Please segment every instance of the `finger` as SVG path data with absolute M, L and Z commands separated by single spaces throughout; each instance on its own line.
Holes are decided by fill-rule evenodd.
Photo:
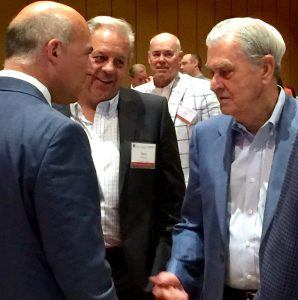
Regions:
M 179 280 L 173 273 L 167 272 L 160 272 L 158 275 L 154 276 L 152 276 L 149 278 L 152 283 L 157 285 L 172 286 L 181 288 L 182 286 Z
M 155 286 L 152 292 L 153 292 L 153 295 L 159 300 L 187 300 L 189 299 L 187 293 L 183 290 L 171 287 L 167 288 L 162 288 Z

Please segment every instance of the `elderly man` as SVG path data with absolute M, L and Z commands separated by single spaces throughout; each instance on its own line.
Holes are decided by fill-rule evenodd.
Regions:
M 180 43 L 177 37 L 169 33 L 161 33 L 152 38 L 150 42 L 150 48 L 148 54 L 148 58 L 153 74 L 153 80 L 136 88 L 137 91 L 165 96 L 168 100 L 169 110 L 170 114 L 175 126 L 180 156 L 181 161 L 186 183 L 188 182 L 189 170 L 189 142 L 191 134 L 191 130 L 193 125 L 200 121 L 206 120 L 212 116 L 219 114 L 219 105 L 215 95 L 210 89 L 210 84 L 208 81 L 194 78 L 188 75 L 179 73 L 182 54 Z
M 123 20 L 105 16 L 92 18 L 88 23 L 91 33 L 91 39 L 94 50 L 92 54 L 94 73 L 88 77 L 77 103 L 71 107 L 72 117 L 83 126 L 89 137 L 94 162 L 104 198 L 101 204 L 103 233 L 107 250 L 106 258 L 111 264 L 113 277 L 119 299 L 139 300 L 153 298 L 148 281 L 148 276 L 164 270 L 171 251 L 171 235 L 174 224 L 178 222 L 185 187 L 174 127 L 169 114 L 166 99 L 158 96 L 143 94 L 130 89 L 120 88 L 127 71 L 134 44 L 134 35 L 130 25 Z
M 133 88 L 140 85 L 145 83 L 149 81 L 149 77 L 148 77 L 145 65 L 141 64 L 133 64 L 129 70 L 129 77 L 131 84 L 131 88 Z
M 190 75 L 190 76 L 202 79 L 209 80 L 203 75 L 201 71 L 202 63 L 201 57 L 197 54 L 186 54 L 182 57 L 180 71 L 183 73 Z
M 275 28 L 258 19 L 248 18 L 233 18 L 221 22 L 214 27 L 207 37 L 207 65 L 213 74 L 211 85 L 219 100 L 223 115 L 199 124 L 194 130 L 192 135 L 190 161 L 190 179 L 182 211 L 182 220 L 174 229 L 172 255 L 168 268 L 169 273 L 163 273 L 152 279 L 156 283 L 155 292 L 159 299 L 175 299 L 173 295 L 167 297 L 163 294 L 180 294 L 180 299 L 187 299 L 184 289 L 192 299 L 212 300 L 217 299 L 252 299 L 260 285 L 260 267 L 262 267 L 262 256 L 259 256 L 259 250 L 266 246 L 268 230 L 276 213 L 276 209 L 289 157 L 298 130 L 298 102 L 286 96 L 281 87 L 277 86 L 282 57 L 285 51 L 285 44 L 281 35 Z
M 35 300 L 72 299 L 76 300 L 117 299 L 116 294 L 104 258 L 105 253 L 100 221 L 98 184 L 87 138 L 81 127 L 52 109 L 51 101 L 65 102 L 77 96 L 87 75 L 90 71 L 90 61 L 89 56 L 92 50 L 89 30 L 83 17 L 70 7 L 54 2 L 43 1 L 33 3 L 23 9 L 11 22 L 7 31 L 4 70 L 0 71 L 0 115 L 1 129 L 0 168 L 1 172 L 0 187 L 1 196 L 0 207 L 1 216 L 0 221 L 0 299 L 26 299 Z

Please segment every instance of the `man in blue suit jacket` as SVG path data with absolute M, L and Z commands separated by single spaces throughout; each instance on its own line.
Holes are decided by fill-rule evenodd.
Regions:
M 100 222 L 99 193 L 96 175 L 91 156 L 87 137 L 81 127 L 54 110 L 51 106 L 51 100 L 62 102 L 66 99 L 75 99 L 87 74 L 90 62 L 89 55 L 92 50 L 89 31 L 85 21 L 76 11 L 67 6 L 53 2 L 44 1 L 33 3 L 23 9 L 7 28 L 5 69 L 0 72 L 0 173 L 0 299 L 11 300 L 27 299 L 34 300 L 58 300 L 67 299 L 80 300 L 117 299 L 107 266 L 104 258 L 105 254 Z
M 297 133 L 298 121 L 297 101 L 287 97 L 277 82 L 282 57 L 285 51 L 284 41 L 276 29 L 260 20 L 249 18 L 235 18 L 220 22 L 212 29 L 207 38 L 208 53 L 207 58 L 207 65 L 213 74 L 211 85 L 220 102 L 221 110 L 224 114 L 201 123 L 194 128 L 190 149 L 190 179 L 182 210 L 182 221 L 176 225 L 173 236 L 172 256 L 168 266 L 168 272 L 161 273 L 151 279 L 155 283 L 154 292 L 158 299 L 203 299 L 207 300 L 224 299 L 253 299 L 260 285 L 260 267 L 262 263 L 258 250 L 264 246 L 266 233 L 275 214 L 289 156 Z

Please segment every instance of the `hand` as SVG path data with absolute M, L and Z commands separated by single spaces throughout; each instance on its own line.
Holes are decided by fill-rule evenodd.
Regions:
M 153 289 L 152 291 L 156 299 L 161 300 L 187 300 L 189 299 L 187 294 L 183 288 L 178 278 L 173 274 L 169 272 L 162 272 L 157 275 L 158 276 L 153 276 L 149 278 L 150 280 L 154 285 Z

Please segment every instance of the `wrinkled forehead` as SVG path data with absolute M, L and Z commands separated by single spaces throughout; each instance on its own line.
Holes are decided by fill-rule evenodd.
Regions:
M 156 39 L 151 42 L 149 51 L 151 52 L 156 51 L 172 51 L 174 52 L 178 50 L 178 46 L 176 40 L 174 39 Z

